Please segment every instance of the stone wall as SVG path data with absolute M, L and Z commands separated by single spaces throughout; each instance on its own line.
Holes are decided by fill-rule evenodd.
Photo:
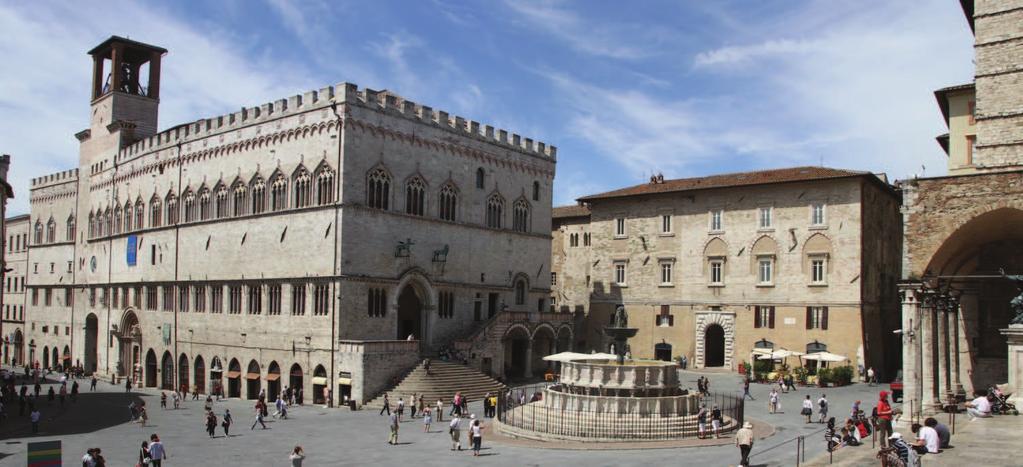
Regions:
M 1023 76 L 1023 10 L 1018 1 L 978 0 L 975 4 L 975 31 L 977 110 L 977 121 L 978 146 L 974 157 L 976 164 L 993 168 L 1005 167 L 1018 168 L 1023 160 Z

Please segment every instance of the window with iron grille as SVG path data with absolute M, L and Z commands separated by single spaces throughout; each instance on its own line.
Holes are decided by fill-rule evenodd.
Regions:
M 305 314 L 306 302 L 306 288 L 305 284 L 293 284 L 291 289 L 292 293 L 292 303 L 291 314 L 295 316 L 300 316 Z
M 211 313 L 221 313 L 223 310 L 223 286 L 218 284 L 210 286 L 210 307 Z
M 452 318 L 454 315 L 454 293 L 449 291 L 441 291 L 438 295 L 438 313 L 440 318 Z
M 368 315 L 371 317 L 383 317 L 386 313 L 386 292 L 384 289 L 376 288 L 370 288 L 368 292 Z
M 277 284 L 268 285 L 268 297 L 269 301 L 268 308 L 268 315 L 280 315 L 281 311 L 281 285 Z
M 262 285 L 255 284 L 249 285 L 248 292 L 248 314 L 258 315 L 262 313 Z
M 329 284 L 317 284 L 314 288 L 314 315 L 320 315 L 320 316 L 329 314 L 330 304 L 330 288 Z
M 241 314 L 242 287 L 239 285 L 229 286 L 229 314 Z
M 171 312 L 169 311 L 174 311 L 175 303 L 175 287 L 172 285 L 166 285 L 162 287 L 163 291 L 163 305 L 161 310 Z

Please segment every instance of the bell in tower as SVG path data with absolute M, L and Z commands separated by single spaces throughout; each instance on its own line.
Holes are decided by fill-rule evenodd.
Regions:
M 167 53 L 166 49 L 117 36 L 112 36 L 88 52 L 93 58 L 92 102 L 93 116 L 91 134 L 94 138 L 105 131 L 118 134 L 120 147 L 156 133 L 160 85 L 160 69 L 162 56 Z

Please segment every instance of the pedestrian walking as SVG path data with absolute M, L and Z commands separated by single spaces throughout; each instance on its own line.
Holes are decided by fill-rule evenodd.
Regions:
M 423 414 L 424 432 L 429 433 L 430 431 L 430 427 L 432 423 L 432 418 L 431 413 L 429 408 L 425 408 Z
M 483 427 L 479 419 L 474 420 L 471 429 L 472 443 L 473 457 L 478 456 L 481 448 Z
M 71 394 L 71 398 L 72 402 L 76 402 L 77 400 L 77 396 L 79 392 L 79 383 L 75 380 L 72 385 Z M 37 393 L 37 397 L 38 395 L 38 391 L 36 391 Z
M 151 461 L 153 467 L 161 467 L 163 459 L 169 458 L 169 455 L 166 450 L 158 435 L 154 433 L 150 437 L 150 441 L 149 450 Z
M 180 402 L 181 398 L 178 392 L 177 393 L 176 391 L 172 393 L 173 407 L 176 411 L 180 406 Z
M 161 409 L 165 410 L 167 407 L 167 396 L 166 392 L 161 392 L 161 399 L 160 397 Z
M 249 430 L 254 430 L 255 426 L 258 424 L 262 426 L 262 429 L 267 429 L 267 428 L 264 422 L 264 418 L 263 411 L 258 406 L 255 410 L 255 420 Z
M 743 382 L 744 392 L 743 398 L 749 397 L 750 400 L 756 400 L 754 399 L 750 392 L 750 378 L 746 377 Z
M 449 424 L 449 435 L 451 439 L 452 445 L 451 451 L 457 450 L 461 452 L 460 429 L 460 419 L 458 415 L 454 415 Z
M 419 413 L 423 413 L 427 408 L 425 401 L 424 394 L 420 393 L 418 399 L 416 402 L 418 406 Z
M 31 428 L 33 434 L 37 434 L 39 431 L 39 423 L 41 418 L 41 414 L 37 408 L 32 410 L 30 414 Z
M 436 403 L 436 409 L 435 413 L 436 413 L 438 423 L 443 421 L 443 401 L 439 397 Z
M 779 395 L 776 389 L 772 388 L 769 397 L 769 413 L 773 414 L 777 412 L 778 408 Z
M 749 455 L 753 445 L 753 439 L 752 424 L 749 422 L 745 422 L 742 427 L 736 432 L 735 441 L 736 445 L 740 450 L 741 459 L 739 465 L 745 467 L 749 467 Z
M 140 423 L 141 423 L 140 427 L 145 427 L 148 420 L 148 414 L 145 406 L 144 405 L 139 408 L 139 415 Z
M 98 381 L 96 376 L 95 374 L 91 377 L 90 384 L 90 391 L 94 391 L 96 390 Z
M 292 452 L 289 456 L 289 459 L 291 462 L 292 467 L 302 467 L 305 456 L 304 449 L 300 446 L 295 446 Z
M 225 433 L 225 437 L 230 437 L 229 432 L 230 428 L 233 423 L 233 419 L 229 409 L 225 409 L 225 411 L 221 425 Z
M 886 446 L 893 433 L 892 422 L 893 411 L 887 399 L 888 391 L 880 391 L 878 403 L 876 407 L 876 420 L 878 436 L 882 439 L 882 447 Z
M 484 397 L 483 399 L 484 417 L 490 417 L 490 413 L 491 409 L 490 404 L 490 393 L 487 393 Z
M 868 385 L 871 386 L 875 386 L 876 384 L 875 376 L 875 372 L 873 368 L 869 367 L 867 371 L 867 377 Z
M 150 466 L 152 460 L 149 447 L 149 443 L 146 441 L 142 441 L 141 446 L 139 453 L 138 460 L 138 465 L 141 467 L 146 467 Z
M 390 409 L 390 405 L 388 395 L 386 392 L 384 395 L 383 404 L 383 406 L 380 411 L 379 415 L 383 415 L 385 411 L 386 411 L 389 416 L 391 412 Z
M 801 415 L 804 415 L 806 418 L 806 423 L 812 423 L 811 418 L 813 414 L 813 404 L 810 397 L 809 393 L 805 398 L 802 403 Z
M 819 423 L 823 423 L 827 420 L 828 408 L 829 404 L 824 393 L 818 400 L 819 419 Z
M 397 411 L 389 416 L 389 434 L 388 443 L 395 446 L 398 442 L 398 436 L 399 424 L 400 420 Z
M 131 380 L 127 378 L 125 380 L 125 387 L 126 393 L 131 391 Z
M 96 463 L 94 455 L 95 448 L 89 448 L 86 453 L 81 459 L 83 467 L 95 467 Z
M 59 391 L 59 401 L 61 406 L 63 407 L 65 400 L 67 396 L 67 388 L 65 384 L 62 384 Z
M 417 407 L 416 401 L 417 401 L 416 393 L 412 393 L 411 397 L 409 398 L 410 418 L 413 419 L 415 418 Z
M 400 422 L 402 415 L 403 417 L 404 407 L 405 403 L 403 398 L 399 398 L 399 400 L 397 404 L 397 418 L 399 422 Z
M 709 413 L 706 407 L 705 403 L 701 404 L 701 405 L 697 415 L 698 429 L 698 436 L 701 440 L 705 437 L 706 429 L 706 424 Z
M 195 400 L 199 400 L 199 388 L 197 384 L 193 388 L 192 396 L 192 400 L 195 401 Z
M 210 438 L 215 438 L 215 431 L 217 424 L 217 418 L 212 410 L 206 412 L 206 429 L 208 434 Z

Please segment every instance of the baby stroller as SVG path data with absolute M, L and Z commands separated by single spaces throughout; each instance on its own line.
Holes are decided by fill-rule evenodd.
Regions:
M 1019 413 L 1015 405 L 1007 400 L 1011 396 L 1011 392 L 1007 391 L 1007 385 L 996 385 L 988 389 L 989 399 L 991 402 L 991 410 L 993 414 L 997 414 L 1006 415 L 1010 414 L 1014 415 L 1018 415 Z

